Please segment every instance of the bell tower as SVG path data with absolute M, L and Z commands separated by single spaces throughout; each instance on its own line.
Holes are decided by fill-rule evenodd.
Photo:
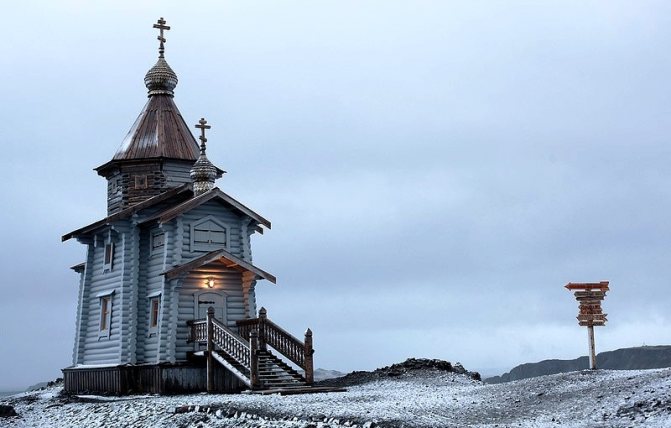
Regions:
M 115 213 L 159 194 L 169 189 L 187 183 L 191 183 L 191 169 L 204 151 L 199 146 L 173 100 L 175 88 L 178 82 L 177 76 L 165 59 L 165 31 L 171 29 L 161 17 L 153 27 L 159 30 L 159 53 L 157 62 L 145 75 L 144 82 L 148 92 L 148 100 L 112 159 L 96 169 L 97 173 L 108 180 L 107 196 L 108 214 Z M 215 178 L 221 177 L 224 172 L 213 166 Z

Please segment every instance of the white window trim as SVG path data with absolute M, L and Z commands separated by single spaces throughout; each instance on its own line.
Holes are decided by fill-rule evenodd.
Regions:
M 199 219 L 191 223 L 190 228 L 190 248 L 191 252 L 207 252 L 213 250 L 217 248 L 203 249 L 197 250 L 195 243 L 195 228 L 199 225 L 208 221 L 211 221 L 223 228 L 224 230 L 226 242 L 223 248 L 227 250 L 230 248 L 230 235 L 231 227 L 228 223 L 223 222 L 212 215 L 207 216 Z
M 147 325 L 147 338 L 157 334 L 159 327 L 161 323 L 162 312 L 161 308 L 162 304 L 161 300 L 162 298 L 162 291 L 155 291 L 147 296 L 148 301 L 149 313 Z M 158 307 L 157 322 L 156 326 L 151 327 L 151 323 L 153 314 L 153 300 L 157 300 L 159 304 Z
M 96 296 L 99 300 L 99 306 L 98 329 L 98 339 L 105 338 L 109 339 L 111 336 L 111 327 L 113 306 L 114 296 L 115 290 L 109 290 L 96 294 Z M 103 312 L 102 314 L 103 299 L 109 299 L 109 305 L 106 317 L 105 324 L 107 328 L 105 330 L 101 330 L 100 327 L 102 320 Z

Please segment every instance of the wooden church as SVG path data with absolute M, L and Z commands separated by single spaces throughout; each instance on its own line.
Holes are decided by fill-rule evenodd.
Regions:
M 63 235 L 63 242 L 73 238 L 86 246 L 86 260 L 72 268 L 79 276 L 79 290 L 72 366 L 63 369 L 65 390 L 71 393 L 102 393 L 117 394 L 138 393 L 231 392 L 311 385 L 313 381 L 312 334 L 308 328 L 304 340 L 299 340 L 271 321 L 262 307 L 257 314 L 255 291 L 258 281 L 276 282 L 276 277 L 252 264 L 251 236 L 271 227 L 271 222 L 214 185 L 224 172 L 209 161 L 206 155 L 206 130 L 211 128 L 203 118 L 196 126 L 201 131 L 198 144 L 173 100 L 178 78 L 164 58 L 164 31 L 171 29 L 162 18 L 153 26 L 160 31 L 158 60 L 143 79 L 148 90 L 148 101 L 112 159 L 95 170 L 107 180 L 107 217 Z

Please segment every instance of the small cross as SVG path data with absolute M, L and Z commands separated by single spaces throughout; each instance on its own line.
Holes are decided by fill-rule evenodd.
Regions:
M 163 57 L 164 47 L 164 42 L 166 42 L 166 39 L 164 37 L 164 30 L 170 30 L 170 26 L 164 25 L 167 23 L 166 22 L 162 16 L 157 22 L 156 24 L 153 24 L 153 28 L 155 28 L 159 29 L 160 33 L 158 37 L 157 38 L 160 42 L 159 52 Z
M 199 119 L 199 124 L 195 125 L 195 127 L 200 129 L 201 131 L 201 136 L 199 136 L 199 138 L 201 142 L 201 151 L 204 150 L 207 139 L 205 136 L 205 130 L 211 128 L 211 126 L 207 125 L 207 121 L 203 118 Z

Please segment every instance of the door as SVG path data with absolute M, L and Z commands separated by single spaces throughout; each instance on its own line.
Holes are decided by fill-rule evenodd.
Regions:
M 209 306 L 214 308 L 214 317 L 226 324 L 225 312 L 225 299 L 223 294 L 214 292 L 204 292 L 197 295 L 197 319 L 206 319 Z

